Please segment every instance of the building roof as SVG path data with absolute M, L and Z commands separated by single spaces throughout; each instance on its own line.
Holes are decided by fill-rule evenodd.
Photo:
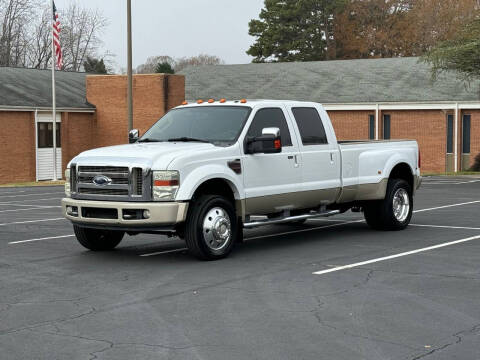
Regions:
M 52 91 L 51 70 L 43 70 L 22 68 L 0 67 L 0 107 L 25 108 L 52 108 Z M 72 72 L 56 71 L 55 75 L 56 81 L 56 106 L 60 109 L 78 109 L 91 110 L 96 107 L 86 101 L 86 73 L 78 73 Z
M 186 76 L 186 98 L 192 100 L 196 99 L 219 98 L 237 99 L 246 98 L 273 99 L 284 99 L 313 101 L 325 104 L 339 104 L 409 102 L 467 102 L 480 100 L 480 81 L 473 81 L 469 86 L 457 78 L 456 73 L 449 72 L 440 75 L 437 81 L 432 82 L 430 66 L 420 62 L 418 58 L 390 58 L 388 59 L 370 59 L 280 63 L 268 63 L 237 65 L 218 65 L 189 67 L 180 72 Z

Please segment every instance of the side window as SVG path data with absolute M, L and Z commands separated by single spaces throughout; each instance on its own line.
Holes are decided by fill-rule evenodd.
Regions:
M 297 125 L 299 129 L 303 145 L 309 145 L 328 144 L 326 133 L 321 119 L 318 112 L 315 108 L 291 108 L 294 115 Z
M 279 108 L 264 108 L 266 109 L 261 109 L 256 113 L 254 118 L 247 133 L 247 137 L 258 137 L 262 135 L 262 128 L 274 127 L 279 128 L 283 146 L 292 146 L 290 134 L 286 120 L 283 111 Z

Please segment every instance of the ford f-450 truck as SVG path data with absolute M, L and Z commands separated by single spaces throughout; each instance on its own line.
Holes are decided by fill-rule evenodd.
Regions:
M 62 201 L 63 215 L 72 222 L 77 240 L 89 250 L 108 250 L 117 247 L 125 234 L 154 233 L 176 235 L 184 239 L 190 252 L 199 258 L 212 260 L 227 256 L 237 242 L 242 241 L 243 229 L 278 223 L 300 223 L 310 218 L 336 215 L 350 210 L 363 211 L 366 222 L 371 228 L 381 230 L 401 230 L 408 226 L 412 215 L 413 196 L 421 181 L 419 148 L 416 141 L 404 140 L 380 141 L 337 141 L 331 121 L 321 104 L 309 102 L 257 100 L 195 102 L 176 107 L 160 119 L 140 138 L 137 129 L 129 133 L 130 144 L 94 149 L 81 153 L 70 162 L 66 171 L 65 197 Z

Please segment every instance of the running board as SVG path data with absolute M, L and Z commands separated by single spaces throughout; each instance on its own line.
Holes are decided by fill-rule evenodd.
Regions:
M 249 222 L 244 222 L 244 228 L 252 228 L 267 225 L 283 223 L 308 219 L 322 217 L 327 217 L 335 215 L 340 214 L 341 210 L 333 210 L 329 211 L 323 212 L 318 212 L 300 215 L 283 217 L 268 219 Z

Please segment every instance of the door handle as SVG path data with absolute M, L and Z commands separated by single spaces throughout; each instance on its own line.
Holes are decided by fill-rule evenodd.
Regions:
M 294 155 L 294 159 L 295 163 L 294 167 L 296 168 L 299 167 L 298 156 L 299 155 Z
M 333 165 L 334 159 L 334 155 L 331 151 L 330 156 L 330 160 Z

